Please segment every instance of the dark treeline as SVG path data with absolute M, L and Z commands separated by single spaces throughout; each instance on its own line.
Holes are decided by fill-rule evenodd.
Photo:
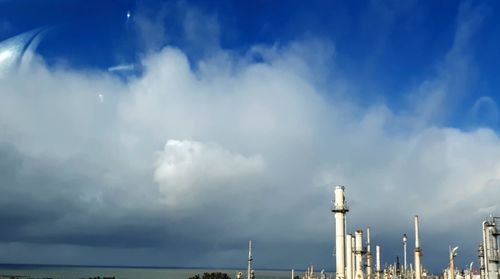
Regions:
M 189 278 L 190 279 L 232 279 L 225 273 L 218 272 L 214 272 L 210 273 L 206 272 L 200 277 L 200 275 L 198 274 Z

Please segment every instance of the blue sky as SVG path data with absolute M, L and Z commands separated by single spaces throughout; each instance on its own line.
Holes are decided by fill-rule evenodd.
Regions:
M 312 262 L 329 271 L 334 266 L 331 256 L 333 223 L 329 209 L 334 184 L 345 184 L 351 209 L 348 230 L 372 226 L 373 243 L 381 244 L 385 263 L 400 255 L 400 236 L 406 232 L 411 238 L 413 214 L 421 214 L 425 263 L 436 272 L 446 265 L 448 245 L 461 245 L 458 261 L 461 267 L 475 259 L 482 219 L 490 213 L 498 213 L 500 191 L 498 123 L 499 37 L 499 4 L 494 1 L 234 1 L 5 1 L 0 1 L 0 173 L 1 180 L 0 223 L 10 224 L 9 229 L 0 233 L 0 262 L 233 267 L 244 266 L 247 239 L 254 239 L 256 266 L 268 268 L 303 268 Z M 12 46 L 21 46 L 17 65 L 6 65 Z M 44 31 L 38 35 L 27 32 L 39 28 Z
M 104 69 L 124 61 L 135 63 L 147 51 L 167 45 L 179 46 L 186 51 L 191 59 L 195 60 L 206 54 L 205 50 L 215 44 L 224 49 L 243 52 L 255 44 L 285 45 L 290 42 L 315 38 L 331 42 L 335 48 L 335 72 L 355 80 L 363 94 L 355 97 L 361 102 L 373 102 L 381 99 L 397 111 L 406 109 L 408 90 L 438 72 L 447 53 L 453 45 L 454 35 L 460 20 L 458 16 L 460 7 L 464 6 L 464 17 L 477 16 L 481 18 L 463 48 L 460 59 L 467 59 L 467 83 L 459 102 L 453 101 L 445 118 L 442 123 L 463 128 L 472 128 L 477 125 L 494 126 L 498 124 L 496 119 L 465 119 L 478 97 L 489 96 L 496 102 L 497 86 L 494 81 L 498 78 L 496 67 L 500 61 L 496 48 L 500 32 L 495 17 L 498 5 L 493 1 L 480 3 L 452 1 L 389 1 L 381 3 L 366 1 L 354 1 L 348 4 L 341 1 L 312 1 L 305 5 L 300 1 L 254 1 L 247 3 L 228 1 L 207 2 L 203 1 L 183 2 L 139 1 L 32 1 L 23 0 L 2 2 L 2 20 L 1 39 L 35 28 L 45 26 L 55 29 L 38 50 L 50 62 L 61 58 L 74 67 L 90 67 Z M 220 30 L 215 34 L 210 34 L 207 45 L 195 45 L 187 39 L 182 29 L 183 11 L 189 8 L 218 23 Z M 154 44 L 144 42 L 134 25 L 137 13 L 156 19 L 156 24 L 164 26 Z M 126 21 L 127 10 L 132 13 L 131 21 Z

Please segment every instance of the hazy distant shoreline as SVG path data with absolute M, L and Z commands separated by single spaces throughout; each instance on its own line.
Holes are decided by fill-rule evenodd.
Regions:
M 188 266 L 184 267 L 180 266 L 137 266 L 115 265 L 98 265 L 60 264 L 35 264 L 13 263 L 0 263 L 0 269 L 3 267 L 13 267 L 17 266 L 22 267 L 66 267 L 70 268 L 74 267 L 79 268 L 117 268 L 140 269 L 180 269 L 203 270 L 246 270 L 246 267 L 192 267 Z M 292 269 L 278 268 L 260 268 L 257 270 L 274 271 L 289 271 Z M 305 269 L 293 269 L 296 271 L 302 272 L 307 270 Z M 328 269 L 324 271 L 330 272 Z
M 106 266 L 84 265 L 67 265 L 45 264 L 22 264 L 2 263 L 0 266 L 0 276 L 5 275 L 25 276 L 29 278 L 56 278 L 63 279 L 105 277 L 114 277 L 118 279 L 137 279 L 141 278 L 146 279 L 186 279 L 194 275 L 206 272 L 220 271 L 228 274 L 231 278 L 235 278 L 236 272 L 245 270 L 245 268 L 240 268 L 184 267 L 169 267 L 147 266 Z M 260 279 L 279 279 L 290 278 L 290 270 L 257 269 L 256 273 Z M 296 270 L 297 274 L 303 271 Z

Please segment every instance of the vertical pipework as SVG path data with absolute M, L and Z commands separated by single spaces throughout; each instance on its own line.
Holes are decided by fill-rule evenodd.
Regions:
M 345 264 L 344 272 L 344 276 L 346 277 L 348 276 L 347 273 L 348 272 L 347 267 L 347 258 L 349 254 L 347 252 L 347 221 L 346 214 L 343 215 L 344 219 L 344 257 L 344 266 Z M 351 263 L 352 264 L 353 264 L 352 260 Z M 346 207 L 345 204 L 344 207 Z M 353 278 L 353 276 L 350 277 Z M 352 253 L 352 248 L 351 251 Z
M 419 235 L 419 222 L 418 215 L 416 215 L 414 220 L 415 224 L 415 254 L 414 258 L 415 264 L 415 279 L 421 279 L 421 251 Z
M 366 252 L 366 265 L 367 279 L 372 279 L 372 263 L 371 246 L 370 241 L 371 243 L 370 232 L 370 227 L 368 227 L 366 233 L 367 233 Z
M 381 276 L 380 263 L 380 246 L 377 245 L 376 248 L 376 279 L 381 279 L 381 278 L 380 274 Z
M 490 221 L 483 221 L 483 247 L 484 253 L 485 275 L 485 279 L 495 279 L 499 278 L 499 272 L 498 263 L 499 259 L 496 236 L 497 236 L 495 220 L 494 218 Z
M 253 262 L 252 254 L 252 245 L 251 240 L 249 240 L 248 257 L 247 275 L 247 279 L 251 279 L 252 275 L 251 276 L 252 270 L 252 260 Z
M 495 218 L 491 218 L 491 221 L 486 221 L 488 222 L 483 223 L 483 229 L 485 234 L 484 247 L 484 254 L 486 270 L 486 277 L 495 279 L 499 278 L 499 253 L 497 239 L 498 235 L 496 225 Z
M 346 279 L 353 279 L 353 266 L 352 255 L 353 251 L 352 249 L 353 237 L 351 234 L 347 234 L 346 237 Z
M 348 211 L 348 210 L 345 204 L 345 198 L 344 194 L 345 186 L 336 186 L 335 190 L 334 205 L 332 211 L 335 216 L 335 223 L 336 227 L 335 229 L 336 265 L 336 279 L 345 279 L 345 221 L 345 215 Z
M 356 248 L 355 252 L 356 256 L 356 266 L 355 279 L 363 279 L 363 264 L 362 260 L 363 250 L 363 234 L 362 230 L 357 230 L 355 233 L 356 244 Z
M 450 279 L 455 279 L 455 267 L 454 258 L 455 258 L 457 254 L 458 246 L 452 249 L 450 248 L 450 260 L 449 271 L 451 272 L 450 275 Z
M 352 265 L 351 272 L 352 275 L 351 275 L 353 279 L 355 278 L 356 272 L 355 274 L 356 268 L 355 269 L 356 261 L 355 255 L 356 247 L 356 241 L 355 236 L 352 236 L 352 243 L 351 252 L 352 250 L 350 257 L 351 257 L 351 261 Z
M 484 253 L 484 249 L 482 244 L 480 245 L 479 246 L 479 250 L 478 248 L 479 254 L 480 272 L 480 279 L 485 279 L 485 270 Z M 472 270 L 471 271 L 472 273 Z
M 485 277 L 487 277 L 489 273 L 489 269 L 488 262 L 489 264 L 488 251 L 488 244 L 487 237 L 486 224 L 489 222 L 485 221 L 482 223 L 483 235 L 483 244 L 484 254 L 484 258 L 485 266 L 484 264 Z
M 455 279 L 455 273 L 454 256 L 454 251 L 457 249 L 453 249 L 455 250 L 450 251 L 450 261 L 449 265 L 450 279 Z

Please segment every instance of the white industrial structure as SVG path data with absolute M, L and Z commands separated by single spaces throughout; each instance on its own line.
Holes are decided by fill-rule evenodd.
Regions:
M 363 272 L 363 232 L 362 230 L 357 230 L 355 233 L 356 248 L 355 251 L 355 260 L 356 258 L 355 266 L 356 270 L 355 275 L 355 279 L 364 279 Z
M 376 248 L 376 279 L 381 279 L 381 274 L 380 257 L 380 246 L 377 245 Z
M 363 243 L 363 230 L 358 230 L 352 235 L 346 233 L 346 213 L 349 211 L 346 205 L 345 199 L 344 186 L 336 186 L 335 191 L 334 204 L 332 210 L 335 217 L 335 237 L 336 279 L 366 279 L 371 279 L 372 269 L 371 261 L 370 240 L 369 227 L 367 230 L 367 250 L 364 250 Z M 366 254 L 366 266 L 364 263 L 364 258 Z
M 350 254 L 346 254 L 346 257 L 350 257 L 351 259 L 351 268 L 350 273 L 352 274 L 352 278 L 354 279 L 355 277 L 355 256 L 356 244 L 356 240 L 354 235 L 351 235 L 352 239 L 351 253 Z
M 469 264 L 468 268 L 464 269 L 461 271 L 457 268 L 455 262 L 455 258 L 457 255 L 458 246 L 452 249 L 450 245 L 449 254 L 449 263 L 448 268 L 444 269 L 443 279 L 480 279 L 481 276 L 479 275 L 474 274 L 474 272 L 472 268 L 473 264 L 473 261 Z
M 331 210 L 334 214 L 335 222 L 335 262 L 336 266 L 335 279 L 411 279 L 436 278 L 432 276 L 430 278 L 421 263 L 422 252 L 419 228 L 419 215 L 414 216 L 415 245 L 414 252 L 414 263 L 408 265 L 407 258 L 407 245 L 408 239 L 407 235 L 403 233 L 403 265 L 401 269 L 398 256 L 395 263 L 381 266 L 381 249 L 380 245 L 375 245 L 375 268 L 373 267 L 371 235 L 370 226 L 366 230 L 366 242 L 363 241 L 363 232 L 360 228 L 353 234 L 347 234 L 346 214 L 349 210 L 346 204 L 345 191 L 345 186 L 336 186 L 334 192 L 334 203 Z M 500 279 L 500 252 L 498 238 L 500 234 L 497 222 L 500 217 L 491 217 L 482 223 L 482 242 L 479 246 L 480 274 L 475 273 L 472 267 L 472 263 L 465 269 L 460 272 L 456 269 L 454 261 L 458 247 L 450 249 L 449 260 L 449 266 L 445 269 L 443 279 Z M 314 273 L 314 269 L 311 264 L 303 274 L 302 279 L 326 279 L 327 277 L 323 269 L 318 275 Z M 248 246 L 248 256 L 247 279 L 256 279 L 252 267 L 252 244 L 250 239 Z M 239 272 L 235 278 L 242 279 L 243 273 Z M 292 279 L 296 277 L 292 268 Z
M 253 269 L 252 268 L 252 260 L 253 262 L 252 253 L 252 244 L 251 240 L 249 240 L 248 253 L 248 258 L 247 275 L 247 279 L 253 279 L 255 278 Z
M 247 279 L 255 279 L 255 276 L 254 271 L 252 268 L 253 257 L 252 256 L 252 242 L 253 241 L 249 240 L 248 245 L 248 256 L 247 275 Z M 242 272 L 238 272 L 236 275 L 236 279 L 243 279 L 243 274 Z
M 415 279 L 421 279 L 422 274 L 421 257 L 421 251 L 419 235 L 419 222 L 418 215 L 416 215 L 414 220 L 415 224 L 415 250 L 414 254 L 415 274 Z
M 455 269 L 455 258 L 457 254 L 457 251 L 458 247 L 454 247 L 452 250 L 450 246 L 449 259 L 449 265 L 450 279 L 455 279 L 455 274 L 456 276 Z
M 335 235 L 336 243 L 335 241 L 336 271 L 336 279 L 345 279 L 345 256 L 346 258 L 345 249 L 345 237 L 346 233 L 345 229 L 346 219 L 346 213 L 349 211 L 345 204 L 345 198 L 344 194 L 345 186 L 336 186 L 335 191 L 334 204 L 332 210 L 335 216 Z
M 366 242 L 364 242 L 363 236 L 363 232 L 360 228 L 352 234 L 347 234 L 346 223 L 346 213 L 349 211 L 346 205 L 345 194 L 345 186 L 336 186 L 335 191 L 334 204 L 332 210 L 335 217 L 335 246 L 336 268 L 336 279 L 373 279 L 373 270 L 371 244 L 371 232 L 369 226 L 366 231 Z M 381 279 L 382 272 L 380 268 L 380 247 L 377 245 L 376 272 L 376 279 Z M 364 247 L 363 243 L 366 243 L 366 247 Z
M 372 258 L 371 253 L 370 234 L 370 227 L 368 227 L 366 231 L 367 238 L 366 245 L 366 267 L 367 279 L 372 279 Z
M 407 277 L 407 270 L 408 272 L 407 265 L 407 236 L 405 233 L 403 236 L 403 261 L 404 259 L 403 268 L 403 276 L 406 277 Z
M 496 220 L 500 220 L 500 217 L 490 217 L 490 219 L 483 222 L 482 227 L 482 231 L 483 235 L 482 244 L 479 248 L 480 270 L 480 279 L 500 279 L 500 274 L 499 267 L 500 253 L 497 239 L 500 234 L 498 231 Z
M 354 277 L 354 270 L 353 266 L 354 264 L 352 256 L 353 254 L 353 237 L 351 234 L 347 234 L 346 237 L 346 279 L 353 279 Z

